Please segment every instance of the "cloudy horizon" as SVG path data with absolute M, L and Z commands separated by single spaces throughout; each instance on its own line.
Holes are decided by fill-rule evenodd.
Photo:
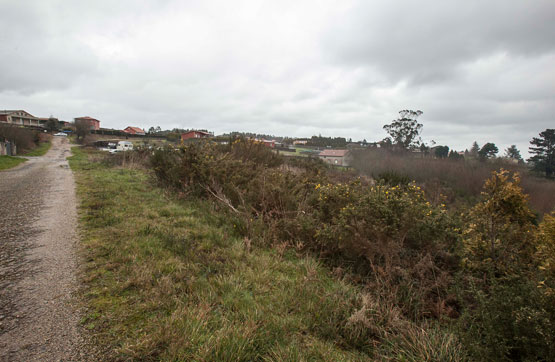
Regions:
M 34 115 L 69 120 L 83 115 L 100 119 L 102 127 L 122 129 L 128 126 L 172 128 L 201 128 L 220 133 L 239 131 L 298 137 L 321 135 L 378 141 L 387 136 L 382 126 L 394 120 L 401 109 L 422 109 L 423 138 L 461 151 L 477 143 L 495 142 L 501 152 L 514 143 L 526 157 L 530 139 L 555 123 L 555 2 L 550 0 L 512 1 L 429 1 L 412 2 L 390 1 L 197 1 L 98 1 L 85 3 L 70 1 L 0 1 L 0 109 L 23 109 Z

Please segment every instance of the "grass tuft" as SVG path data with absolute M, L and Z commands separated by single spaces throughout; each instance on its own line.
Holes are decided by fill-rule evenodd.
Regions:
M 50 148 L 52 143 L 50 142 L 52 141 L 45 141 L 40 143 L 37 147 L 29 151 L 24 153 L 23 156 L 27 156 L 31 157 L 42 156 L 46 154 Z
M 15 167 L 16 166 L 28 160 L 24 158 L 10 156 L 0 155 L 0 170 L 4 170 Z

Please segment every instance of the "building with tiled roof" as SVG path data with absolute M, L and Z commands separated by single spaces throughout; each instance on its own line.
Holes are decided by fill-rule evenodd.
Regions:
M 143 137 L 146 133 L 144 130 L 138 127 L 129 126 L 122 131 L 129 134 L 138 135 L 143 135 Z
M 12 124 L 16 125 L 29 126 L 37 126 L 42 127 L 46 121 L 42 121 L 38 118 L 23 110 L 0 110 L 0 123 Z
M 325 149 L 319 153 L 318 157 L 328 164 L 339 166 L 349 166 L 352 159 L 350 150 L 342 149 Z
M 81 121 L 85 122 L 89 124 L 91 130 L 99 130 L 100 128 L 100 121 L 94 118 L 87 116 L 83 117 L 78 117 L 74 119 L 76 123 Z

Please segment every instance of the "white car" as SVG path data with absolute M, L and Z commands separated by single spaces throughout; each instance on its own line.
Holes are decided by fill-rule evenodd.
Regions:
M 67 137 L 67 134 L 62 132 L 57 132 L 59 133 L 54 134 L 54 136 L 62 136 Z

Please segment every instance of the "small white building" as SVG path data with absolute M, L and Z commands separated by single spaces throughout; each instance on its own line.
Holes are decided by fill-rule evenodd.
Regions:
M 133 146 L 132 142 L 126 141 L 119 141 L 116 148 L 118 151 L 122 151 L 133 150 Z

